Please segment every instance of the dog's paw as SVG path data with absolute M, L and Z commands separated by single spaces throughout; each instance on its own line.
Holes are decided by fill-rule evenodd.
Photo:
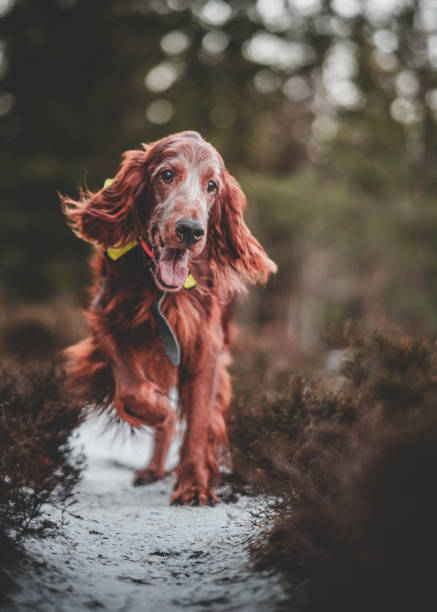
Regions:
M 165 472 L 158 472 L 152 469 L 146 469 L 140 470 L 135 471 L 133 483 L 135 487 L 147 485 L 157 481 L 165 477 L 168 474 Z
M 171 497 L 170 504 L 172 505 L 213 506 L 218 502 L 218 499 L 214 492 L 209 488 L 195 484 L 191 486 L 184 486 L 177 487 Z

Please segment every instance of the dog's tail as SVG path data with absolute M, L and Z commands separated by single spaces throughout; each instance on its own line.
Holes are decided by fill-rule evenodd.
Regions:
M 76 344 L 69 347 L 63 351 L 64 360 L 64 368 L 66 372 L 69 390 L 76 396 L 80 397 L 83 402 L 100 411 L 111 407 L 112 402 L 114 395 L 114 382 L 110 366 L 102 353 L 93 337 L 88 337 Z

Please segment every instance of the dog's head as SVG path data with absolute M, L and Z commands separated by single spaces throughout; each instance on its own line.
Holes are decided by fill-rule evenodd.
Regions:
M 214 273 L 234 289 L 241 288 L 241 278 L 265 281 L 270 273 L 275 271 L 276 267 L 250 232 L 243 219 L 245 197 L 237 183 L 226 170 L 222 159 L 215 149 L 195 132 L 186 131 L 165 138 L 149 145 L 143 145 L 143 150 L 125 152 L 119 172 L 111 183 L 96 193 L 82 192 L 80 202 L 61 197 L 65 213 L 76 233 L 82 238 L 105 248 L 124 245 L 140 237 L 145 240 L 153 254 L 152 270 L 157 286 L 167 291 L 177 291 L 182 287 L 188 275 L 189 261 L 204 252 L 209 259 Z

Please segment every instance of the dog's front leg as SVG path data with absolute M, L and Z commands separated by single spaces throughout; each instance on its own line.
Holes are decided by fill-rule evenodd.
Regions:
M 182 371 L 179 389 L 183 412 L 187 418 L 187 429 L 181 451 L 181 458 L 177 471 L 177 480 L 171 500 L 171 504 L 192 505 L 205 505 L 217 503 L 217 498 L 211 488 L 212 481 L 215 475 L 208 459 L 208 446 L 210 442 L 213 413 L 213 403 L 217 378 L 217 357 L 215 353 L 208 356 L 206 363 L 193 377 Z
M 119 416 L 133 427 L 144 425 L 155 428 L 154 451 L 149 466 L 145 469 L 135 471 L 134 485 L 137 486 L 151 483 L 166 476 L 164 467 L 167 454 L 171 440 L 175 430 L 176 416 L 170 405 L 168 398 L 154 383 L 146 379 L 139 365 L 140 360 L 134 358 L 126 351 L 126 361 L 117 360 L 113 365 L 113 372 L 115 384 L 114 408 Z

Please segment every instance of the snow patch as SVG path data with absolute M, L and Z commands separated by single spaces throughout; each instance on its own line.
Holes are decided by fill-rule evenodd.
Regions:
M 170 507 L 169 502 L 173 481 L 171 477 L 145 487 L 132 487 L 133 470 L 145 466 L 154 446 L 151 434 L 141 433 L 124 439 L 109 431 L 105 431 L 101 421 L 93 419 L 83 424 L 74 443 L 85 450 L 88 464 L 78 490 L 78 502 L 66 516 L 67 522 L 61 535 L 43 540 L 32 540 L 28 545 L 28 552 L 42 563 L 40 570 L 24 573 L 17 579 L 21 590 L 14 594 L 10 611 L 75 612 L 92 608 L 111 611 L 142 612 L 150 610 L 169 612 L 185 609 L 223 612 L 233 610 L 260 612 L 276 610 L 286 600 L 277 578 L 252 571 L 250 567 L 249 543 L 260 534 L 261 527 L 259 517 L 268 504 L 267 498 L 240 497 L 235 504 L 220 503 L 215 508 Z M 180 441 L 176 441 L 169 454 L 168 469 L 176 464 Z M 59 520 L 59 513 L 53 512 L 52 520 Z

